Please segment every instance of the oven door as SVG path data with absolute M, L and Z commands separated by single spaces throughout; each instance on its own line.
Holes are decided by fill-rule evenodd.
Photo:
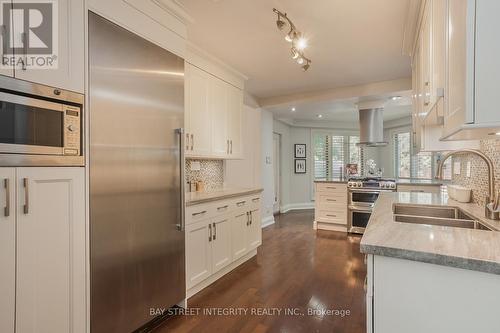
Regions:
M 348 220 L 349 232 L 354 233 L 363 234 L 366 227 L 370 218 L 372 212 L 371 209 L 361 208 L 349 206 Z
M 358 189 L 358 190 L 349 191 L 349 203 L 354 206 L 365 207 L 373 207 L 380 193 L 380 191 L 367 190 Z
M 0 92 L 0 154 L 20 154 L 63 155 L 64 149 L 64 109 L 63 104 L 2 92 Z

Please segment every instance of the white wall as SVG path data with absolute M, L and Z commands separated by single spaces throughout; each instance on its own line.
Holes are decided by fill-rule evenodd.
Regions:
M 280 158 L 281 164 L 281 181 L 280 185 L 281 191 L 281 200 L 280 207 L 286 206 L 290 204 L 290 195 L 291 187 L 290 189 L 291 167 L 291 162 L 290 155 L 292 151 L 290 144 L 290 133 L 291 127 L 283 122 L 277 120 L 273 120 L 273 132 L 281 135 L 281 154 Z
M 262 217 L 263 225 L 265 225 L 273 222 L 274 184 L 273 165 L 274 161 L 273 154 L 273 116 L 271 112 L 262 109 L 261 118 L 260 134 L 261 138 L 261 180 L 263 189 L 262 200 L 262 210 L 263 208 Z

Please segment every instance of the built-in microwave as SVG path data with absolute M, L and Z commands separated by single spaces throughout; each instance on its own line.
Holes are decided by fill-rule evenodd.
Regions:
M 64 100 L 58 100 L 57 97 L 63 95 L 60 90 L 51 91 L 53 96 L 47 96 L 48 87 L 31 86 L 31 92 L 46 92 L 42 95 L 29 94 L 22 90 L 16 91 L 0 89 L 0 163 L 11 165 L 22 165 L 31 159 L 31 165 L 51 165 L 49 164 L 66 165 L 81 164 L 83 160 L 82 148 L 82 104 Z

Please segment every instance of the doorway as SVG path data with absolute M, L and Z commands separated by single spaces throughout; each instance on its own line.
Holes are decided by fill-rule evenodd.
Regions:
M 280 158 L 281 154 L 281 134 L 277 133 L 273 133 L 273 156 L 272 160 L 273 165 L 274 191 L 273 214 L 278 214 L 280 211 L 280 202 L 281 202 L 280 198 L 281 190 L 280 192 L 281 180 L 281 162 Z

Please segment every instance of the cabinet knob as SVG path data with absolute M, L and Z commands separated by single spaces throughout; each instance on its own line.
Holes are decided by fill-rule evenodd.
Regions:
M 58 96 L 61 95 L 61 90 L 57 89 L 54 89 L 53 93 Z

